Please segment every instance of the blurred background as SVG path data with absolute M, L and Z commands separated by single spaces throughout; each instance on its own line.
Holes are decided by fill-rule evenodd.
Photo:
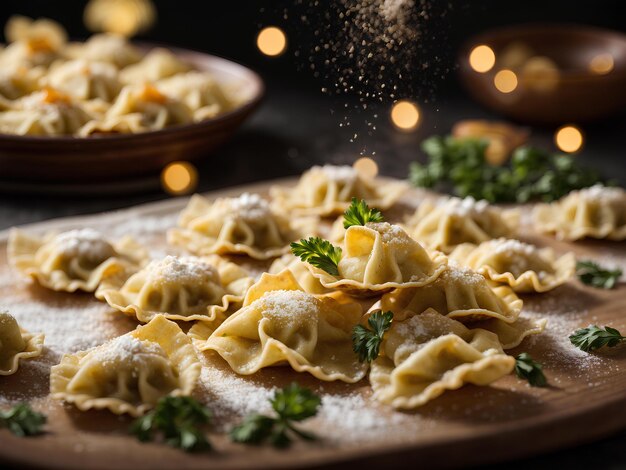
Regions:
M 287 175 L 295 175 L 318 162 L 352 163 L 361 156 L 373 157 L 383 174 L 405 178 L 410 162 L 425 160 L 418 144 L 432 134 L 448 134 L 456 122 L 466 119 L 506 120 L 506 112 L 485 106 L 483 83 L 473 83 L 474 97 L 468 91 L 468 73 L 485 79 L 492 92 L 505 101 L 511 93 L 498 91 L 494 75 L 499 65 L 485 73 L 468 70 L 468 39 L 494 28 L 518 24 L 553 22 L 595 26 L 619 31 L 626 29 L 626 3 L 616 0 L 600 0 L 592 2 L 542 1 L 517 2 L 483 1 L 415 1 L 416 16 L 409 20 L 408 34 L 402 38 L 412 45 L 394 48 L 391 55 L 377 54 L 360 62 L 363 70 L 355 69 L 355 60 L 341 51 L 352 31 L 347 31 L 338 1 L 291 1 L 197 2 L 189 0 L 155 0 L 156 21 L 134 39 L 194 49 L 229 58 L 250 67 L 262 76 L 268 89 L 262 107 L 244 124 L 233 140 L 196 164 L 199 176 L 196 189 L 200 191 Z M 119 185 L 113 184 L 42 201 L 41 192 L 19 191 L 19 185 L 4 181 L 0 217 L 3 227 L 50 217 L 118 208 L 169 196 L 155 174 Z M 591 164 L 624 184 L 626 177 L 622 141 L 626 126 L 626 113 L 621 108 L 586 122 L 520 122 L 531 131 L 531 143 L 556 151 L 555 134 L 563 125 L 577 128 L 567 144 L 581 162 Z M 0 5 L 0 22 L 5 23 L 13 14 L 51 18 L 64 25 L 72 39 L 86 39 L 91 33 L 83 21 L 87 1 L 5 0 Z M 283 52 L 271 57 L 259 51 L 258 32 L 269 26 L 279 27 L 287 41 Z M 415 106 L 399 117 L 402 130 L 389 119 L 393 103 L 405 99 Z M 366 87 L 358 78 L 363 72 L 373 80 Z M 576 94 L 569 101 L 582 100 L 587 108 L 595 106 Z M 551 77 L 551 64 L 538 71 Z M 327 44 L 340 46 L 337 50 L 323 48 Z M 620 71 L 621 65 L 616 62 L 614 72 Z M 380 76 L 380 65 L 388 65 Z M 499 86 L 512 86 L 505 81 Z M 607 98 L 618 102 L 617 96 Z
M 517 116 L 512 120 L 530 134 L 530 142 L 552 151 L 571 151 L 579 161 L 611 176 L 623 186 L 626 182 L 626 110 L 623 105 L 626 83 L 623 73 L 626 63 L 621 35 L 606 44 L 593 35 L 557 41 L 543 40 L 539 43 L 558 55 L 560 45 L 568 50 L 562 63 L 542 61 L 524 69 L 535 52 L 505 44 L 507 57 L 492 57 L 493 50 L 475 48 L 490 41 L 476 36 L 495 28 L 530 23 L 570 23 L 626 32 L 626 2 L 621 0 L 567 1 L 563 0 L 512 2 L 497 0 L 415 1 L 415 13 L 388 48 L 388 41 L 372 49 L 368 32 L 354 32 L 341 14 L 346 5 L 363 5 L 363 1 L 337 3 L 333 0 L 281 1 L 231 1 L 153 0 L 157 19 L 134 39 L 193 49 L 232 59 L 257 71 L 265 80 L 266 96 L 260 108 L 238 131 L 233 140 L 195 164 L 198 180 L 189 179 L 180 192 L 201 191 L 298 174 L 315 163 L 352 163 L 361 156 L 374 159 L 383 174 L 406 179 L 411 161 L 426 161 L 419 144 L 430 135 L 450 133 L 457 122 L 470 119 L 506 120 L 529 100 L 513 100 L 525 83 L 538 83 L 545 110 L 534 110 L 533 118 Z M 61 192 L 5 179 L 0 168 L 0 229 L 49 218 L 115 209 L 171 197 L 175 192 L 155 173 L 123 182 L 117 181 Z M 64 25 L 72 39 L 86 39 L 91 33 L 84 22 L 85 0 L 1 0 L 0 25 L 17 13 L 35 18 L 48 17 Z M 589 446 L 511 465 L 515 468 L 593 464 L 595 468 L 617 468 L 626 462 L 625 434 Z M 560 79 L 571 72 L 569 68 L 575 69 L 570 81 L 580 86 L 555 105 L 549 101 L 552 92 L 562 90 Z M 573 104 L 584 110 L 598 110 L 608 102 L 613 108 L 592 117 L 570 120 Z M 278 47 L 271 36 L 265 54 L 258 34 L 266 27 L 278 27 Z M 132 30 L 133 23 L 114 21 L 108 26 Z M 391 117 L 396 102 L 406 102 L 404 108 L 396 109 L 395 125 Z M 593 458 L 602 453 L 604 467 Z M 344 47 L 352 40 L 357 51 Z M 598 87 L 597 77 L 609 77 Z M 563 126 L 567 131 L 556 138 Z

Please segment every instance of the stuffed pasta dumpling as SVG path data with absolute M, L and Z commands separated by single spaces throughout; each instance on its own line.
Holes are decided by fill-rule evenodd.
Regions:
M 20 328 L 15 318 L 6 311 L 0 311 L 0 376 L 11 375 L 18 371 L 20 360 L 33 358 L 41 355 L 43 350 L 44 334 L 32 334 Z
M 159 130 L 169 126 L 189 123 L 193 121 L 193 115 L 190 109 L 183 103 L 174 98 L 166 96 L 157 90 L 153 85 L 145 84 L 140 86 L 128 86 L 124 87 L 112 105 L 101 120 L 95 121 L 81 130 L 81 134 L 86 135 L 96 132 L 100 129 L 104 129 L 108 132 L 122 132 L 127 128 L 132 132 L 141 132 Z
M 62 50 L 67 41 L 67 33 L 59 24 L 51 20 L 45 19 L 34 20 L 23 16 L 14 16 L 7 23 L 5 30 L 5 37 L 10 44 L 0 53 L 0 65 L 4 70 L 25 67 L 49 66 L 54 61 L 60 58 Z
M 180 246 L 197 255 L 214 254 L 245 254 L 256 259 L 267 259 L 279 256 L 287 252 L 289 243 L 314 231 L 314 221 L 309 219 L 291 220 L 271 210 L 269 204 L 257 194 L 245 193 L 235 198 L 221 198 L 212 202 L 199 195 L 194 195 L 190 200 L 188 205 L 181 213 L 178 224 L 179 228 L 173 229 L 168 233 L 168 242 Z
M 369 296 L 399 288 L 419 287 L 434 282 L 440 274 L 446 270 L 447 259 L 440 253 L 435 252 L 431 255 L 399 226 L 382 222 L 380 223 L 368 223 L 364 226 L 351 226 L 346 231 L 341 260 L 337 263 L 337 275 L 330 274 L 316 267 L 310 266 L 310 270 L 325 288 L 342 290 L 357 296 Z
M 222 88 L 209 73 L 195 71 L 191 71 L 186 73 L 176 75 L 158 81 L 155 86 L 164 94 L 175 98 L 186 104 L 191 110 L 196 121 L 211 118 L 219 114 L 230 110 L 235 104 L 226 94 Z
M 81 127 L 96 117 L 80 103 L 67 95 L 51 88 L 46 88 L 25 96 L 13 102 L 10 109 L 0 113 L 0 133 L 6 133 L 22 135 L 58 136 L 77 133 Z
M 367 365 L 360 363 L 352 348 L 352 329 L 360 320 L 362 313 L 361 305 L 352 302 L 344 303 L 328 296 L 321 296 L 305 293 L 297 283 L 290 271 L 286 270 L 277 275 L 263 274 L 259 282 L 250 288 L 242 308 L 227 319 L 206 339 L 199 335 L 196 326 L 192 327 L 189 334 L 196 339 L 196 346 L 203 350 L 214 350 L 225 360 L 236 373 L 244 375 L 252 374 L 267 366 L 288 365 L 298 372 L 307 372 L 324 381 L 339 380 L 350 383 L 358 382 L 366 375 Z
M 568 253 L 557 259 L 552 248 L 540 249 L 532 245 L 512 239 L 501 238 L 484 242 L 479 245 L 467 244 L 460 245 L 451 253 L 450 257 L 460 263 L 478 272 L 490 280 L 499 284 L 508 284 L 515 292 L 546 292 L 568 281 L 574 275 L 576 267 L 576 260 L 573 253 Z
M 618 241 L 626 240 L 626 191 L 621 188 L 596 185 L 589 188 L 572 192 L 563 198 L 551 204 L 540 204 L 535 207 L 533 214 L 535 227 L 539 232 L 556 234 L 557 238 L 571 241 L 581 239 L 585 237 Z
M 518 317 L 521 311 L 523 303 L 509 287 L 501 286 L 492 288 L 483 276 L 467 268 L 449 264 L 444 271 L 432 282 L 424 286 L 405 289 L 398 289 L 383 296 L 381 300 L 381 308 L 386 311 L 390 310 L 394 312 L 394 318 L 402 320 L 408 316 L 421 313 L 431 308 L 444 316 L 463 322 L 471 322 L 495 318 L 508 323 L 513 323 Z
M 455 390 L 468 383 L 481 386 L 487 385 L 512 372 L 515 364 L 515 359 L 504 354 L 498 338 L 495 334 L 480 328 L 470 329 L 459 322 L 444 316 L 431 309 L 418 315 L 413 315 L 403 321 L 394 322 L 386 335 L 383 345 L 383 354 L 373 362 L 369 378 L 373 389 L 375 398 L 396 408 L 411 409 L 421 406 L 448 390 Z
M 161 313 L 165 318 L 182 321 L 199 321 L 220 322 L 224 320 L 226 311 L 236 309 L 242 303 L 247 290 L 254 282 L 247 272 L 233 263 L 215 256 L 204 258 L 167 256 L 161 260 L 155 260 L 140 271 L 134 274 L 119 288 L 108 288 L 103 284 L 95 296 L 104 300 L 110 305 L 124 313 L 135 316 L 142 322 L 147 322 Z
M 293 188 L 287 188 L 280 186 L 271 187 L 272 204 L 279 210 L 289 211 L 295 214 L 311 214 L 323 216 L 330 216 L 339 214 L 345 211 L 350 205 L 352 198 L 366 201 L 370 206 L 385 210 L 396 202 L 407 189 L 407 185 L 401 182 L 386 182 L 382 180 L 375 180 L 363 176 L 351 166 L 326 165 L 313 167 L 302 175 L 297 185 Z
M 80 100 L 88 100 L 97 99 L 107 102 L 113 102 L 121 90 L 121 84 L 118 78 L 118 73 L 115 66 L 106 62 L 90 62 L 82 59 L 65 62 L 51 69 L 46 79 L 49 86 Z
M 90 409 L 107 409 L 116 414 L 142 415 L 166 395 L 178 396 L 191 394 L 200 375 L 201 365 L 190 340 L 177 325 L 161 316 L 156 316 L 150 323 L 93 349 L 64 355 L 59 364 L 51 368 L 50 391 L 52 398 L 71 403 L 83 411 Z
M 140 51 L 136 48 L 124 37 L 116 34 L 103 33 L 91 36 L 85 43 L 70 43 L 65 50 L 65 54 L 70 58 L 75 59 L 83 59 L 88 61 L 103 62 L 107 62 L 113 64 L 119 69 L 140 61 L 142 57 Z
M 160 48 L 155 48 L 148 53 L 145 57 L 135 64 L 128 66 L 121 70 L 120 75 L 122 82 L 129 84 L 133 84 L 147 82 L 153 82 L 182 73 L 188 72 L 192 67 L 178 58 L 173 53 L 166 49 Z
M 13 268 L 23 275 L 31 277 L 43 286 L 53 290 L 72 292 L 78 290 L 94 292 L 101 282 L 106 279 L 108 283 L 121 282 L 144 264 L 147 258 L 147 252 L 130 238 L 126 238 L 114 243 L 108 241 L 98 232 L 92 229 L 73 230 L 61 233 L 50 233 L 42 238 L 26 234 L 22 230 L 13 229 L 9 237 L 8 252 L 9 261 Z
M 405 224 L 410 235 L 416 240 L 429 248 L 449 253 L 458 245 L 462 243 L 479 243 L 494 238 L 514 236 L 519 223 L 519 213 L 514 210 L 504 210 L 491 206 L 485 200 L 477 201 L 471 197 L 463 199 L 453 197 L 436 203 L 428 200 L 421 203 L 414 215 L 409 218 Z

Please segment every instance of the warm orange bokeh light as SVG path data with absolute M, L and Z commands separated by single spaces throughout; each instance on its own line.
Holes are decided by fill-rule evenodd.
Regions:
M 558 129 L 555 134 L 555 142 L 558 148 L 563 151 L 569 153 L 577 152 L 583 145 L 584 139 L 581 130 L 575 126 L 571 125 L 567 125 Z
M 391 112 L 391 122 L 399 129 L 405 131 L 410 131 L 415 129 L 418 127 L 420 120 L 420 112 L 418 106 L 413 102 L 406 100 L 396 102 L 392 107 Z
M 609 73 L 613 70 L 614 66 L 614 61 L 613 56 L 609 53 L 602 53 L 592 58 L 589 64 L 589 70 L 593 73 L 600 75 L 604 75 Z
M 286 49 L 287 41 L 285 33 L 278 27 L 271 26 L 265 28 L 260 31 L 257 37 L 257 47 L 262 53 L 268 56 L 277 56 L 283 53 Z
M 367 157 L 362 157 L 354 162 L 353 167 L 361 176 L 367 178 L 372 179 L 376 177 L 379 171 L 377 163 L 371 158 Z
M 196 189 L 198 177 L 196 168 L 190 162 L 174 162 L 167 165 L 161 173 L 161 181 L 163 189 L 170 194 L 175 195 L 181 195 L 189 193 Z
M 473 48 L 469 55 L 469 63 L 473 70 L 480 73 L 486 73 L 494 67 L 496 60 L 495 53 L 489 46 L 485 45 L 480 45 Z
M 507 69 L 503 69 L 496 74 L 494 78 L 494 85 L 499 92 L 504 93 L 511 93 L 517 88 L 518 84 L 518 80 L 516 74 L 512 71 Z

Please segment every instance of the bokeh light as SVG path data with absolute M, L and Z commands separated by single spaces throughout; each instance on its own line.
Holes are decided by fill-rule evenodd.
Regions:
M 581 130 L 575 126 L 571 125 L 566 125 L 558 129 L 555 134 L 555 143 L 560 150 L 568 153 L 572 153 L 576 152 L 582 148 L 584 140 Z
M 517 88 L 518 84 L 518 80 L 516 75 L 513 71 L 506 69 L 498 71 L 494 78 L 494 85 L 499 92 L 504 93 L 511 93 Z
M 469 63 L 473 70 L 480 73 L 486 73 L 494 67 L 496 60 L 495 53 L 489 46 L 485 45 L 479 45 L 472 49 L 469 55 Z
M 600 75 L 604 75 L 609 73 L 613 70 L 614 66 L 614 60 L 613 56 L 609 53 L 602 53 L 592 58 L 589 64 L 589 70 L 593 73 Z
M 157 15 L 156 9 L 151 0 L 90 0 L 84 11 L 84 22 L 88 29 L 95 32 L 105 32 L 117 34 L 130 37 L 140 32 L 146 31 L 155 23 Z
M 175 195 L 180 195 L 187 194 L 195 190 L 198 180 L 198 175 L 195 166 L 188 162 L 183 162 L 181 161 L 168 164 L 163 170 L 161 174 L 161 183 L 164 190 L 170 194 Z
M 285 33 L 278 27 L 271 26 L 265 28 L 260 31 L 257 37 L 257 47 L 262 53 L 268 56 L 277 56 L 283 53 L 286 49 L 287 41 Z
M 394 125 L 397 128 L 403 131 L 412 131 L 418 127 L 420 120 L 420 110 L 416 104 L 407 100 L 402 100 L 397 102 L 392 106 L 391 113 L 391 120 Z
M 372 179 L 376 177 L 378 173 L 379 169 L 377 164 L 372 158 L 366 157 L 362 157 L 354 162 L 353 167 L 361 176 L 365 178 Z

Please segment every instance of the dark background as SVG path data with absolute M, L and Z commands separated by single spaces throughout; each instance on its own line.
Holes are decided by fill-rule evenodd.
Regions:
M 339 128 L 340 118 L 358 102 L 351 96 L 330 96 L 319 91 L 326 84 L 323 77 L 314 77 L 306 61 L 306 51 L 314 42 L 315 21 L 330 1 L 322 0 L 315 11 L 293 1 L 240 1 L 156 0 L 159 22 L 139 39 L 200 50 L 227 57 L 252 67 L 265 78 L 267 86 L 267 97 L 261 109 L 240 131 L 234 140 L 200 164 L 200 191 L 297 173 L 318 162 L 352 162 L 361 153 L 374 155 L 384 174 L 405 178 L 409 161 L 423 158 L 419 150 L 419 141 L 430 135 L 447 133 L 458 119 L 479 117 L 498 118 L 470 101 L 458 83 L 455 71 L 456 53 L 460 44 L 473 34 L 494 27 L 518 23 L 558 21 L 593 25 L 626 31 L 626 2 L 618 0 L 572 1 L 432 1 L 428 3 L 431 16 L 423 25 L 423 47 L 420 59 L 433 65 L 427 70 L 414 76 L 404 85 L 402 97 L 414 99 L 420 103 L 423 117 L 421 127 L 412 134 L 397 133 L 389 124 L 387 117 L 390 101 L 377 105 L 366 112 L 351 112 L 352 128 Z M 53 217 L 108 210 L 168 197 L 158 186 L 158 177 L 148 177 L 150 190 L 128 194 L 49 196 L 8 193 L 0 194 L 0 229 Z M 624 149 L 626 130 L 626 112 L 606 120 L 584 125 L 587 145 L 578 157 L 584 163 L 597 167 L 622 183 L 626 182 L 626 153 Z M 543 467 L 559 465 L 574 468 L 626 468 L 626 432 L 605 441 L 511 464 L 512 468 Z M 53 18 L 65 26 L 72 38 L 86 38 L 89 34 L 82 23 L 82 12 L 86 2 L 77 0 L 1 0 L 0 5 L 0 25 L 14 14 Z M 262 56 L 255 47 L 256 34 L 264 25 L 275 25 L 284 29 L 290 42 L 288 51 L 278 59 Z M 554 128 L 534 129 L 534 143 L 551 148 Z M 378 110 L 377 132 L 367 136 L 364 123 Z M 354 131 L 360 135 L 356 142 L 349 142 Z M 308 15 L 309 24 L 299 20 L 302 14 Z

